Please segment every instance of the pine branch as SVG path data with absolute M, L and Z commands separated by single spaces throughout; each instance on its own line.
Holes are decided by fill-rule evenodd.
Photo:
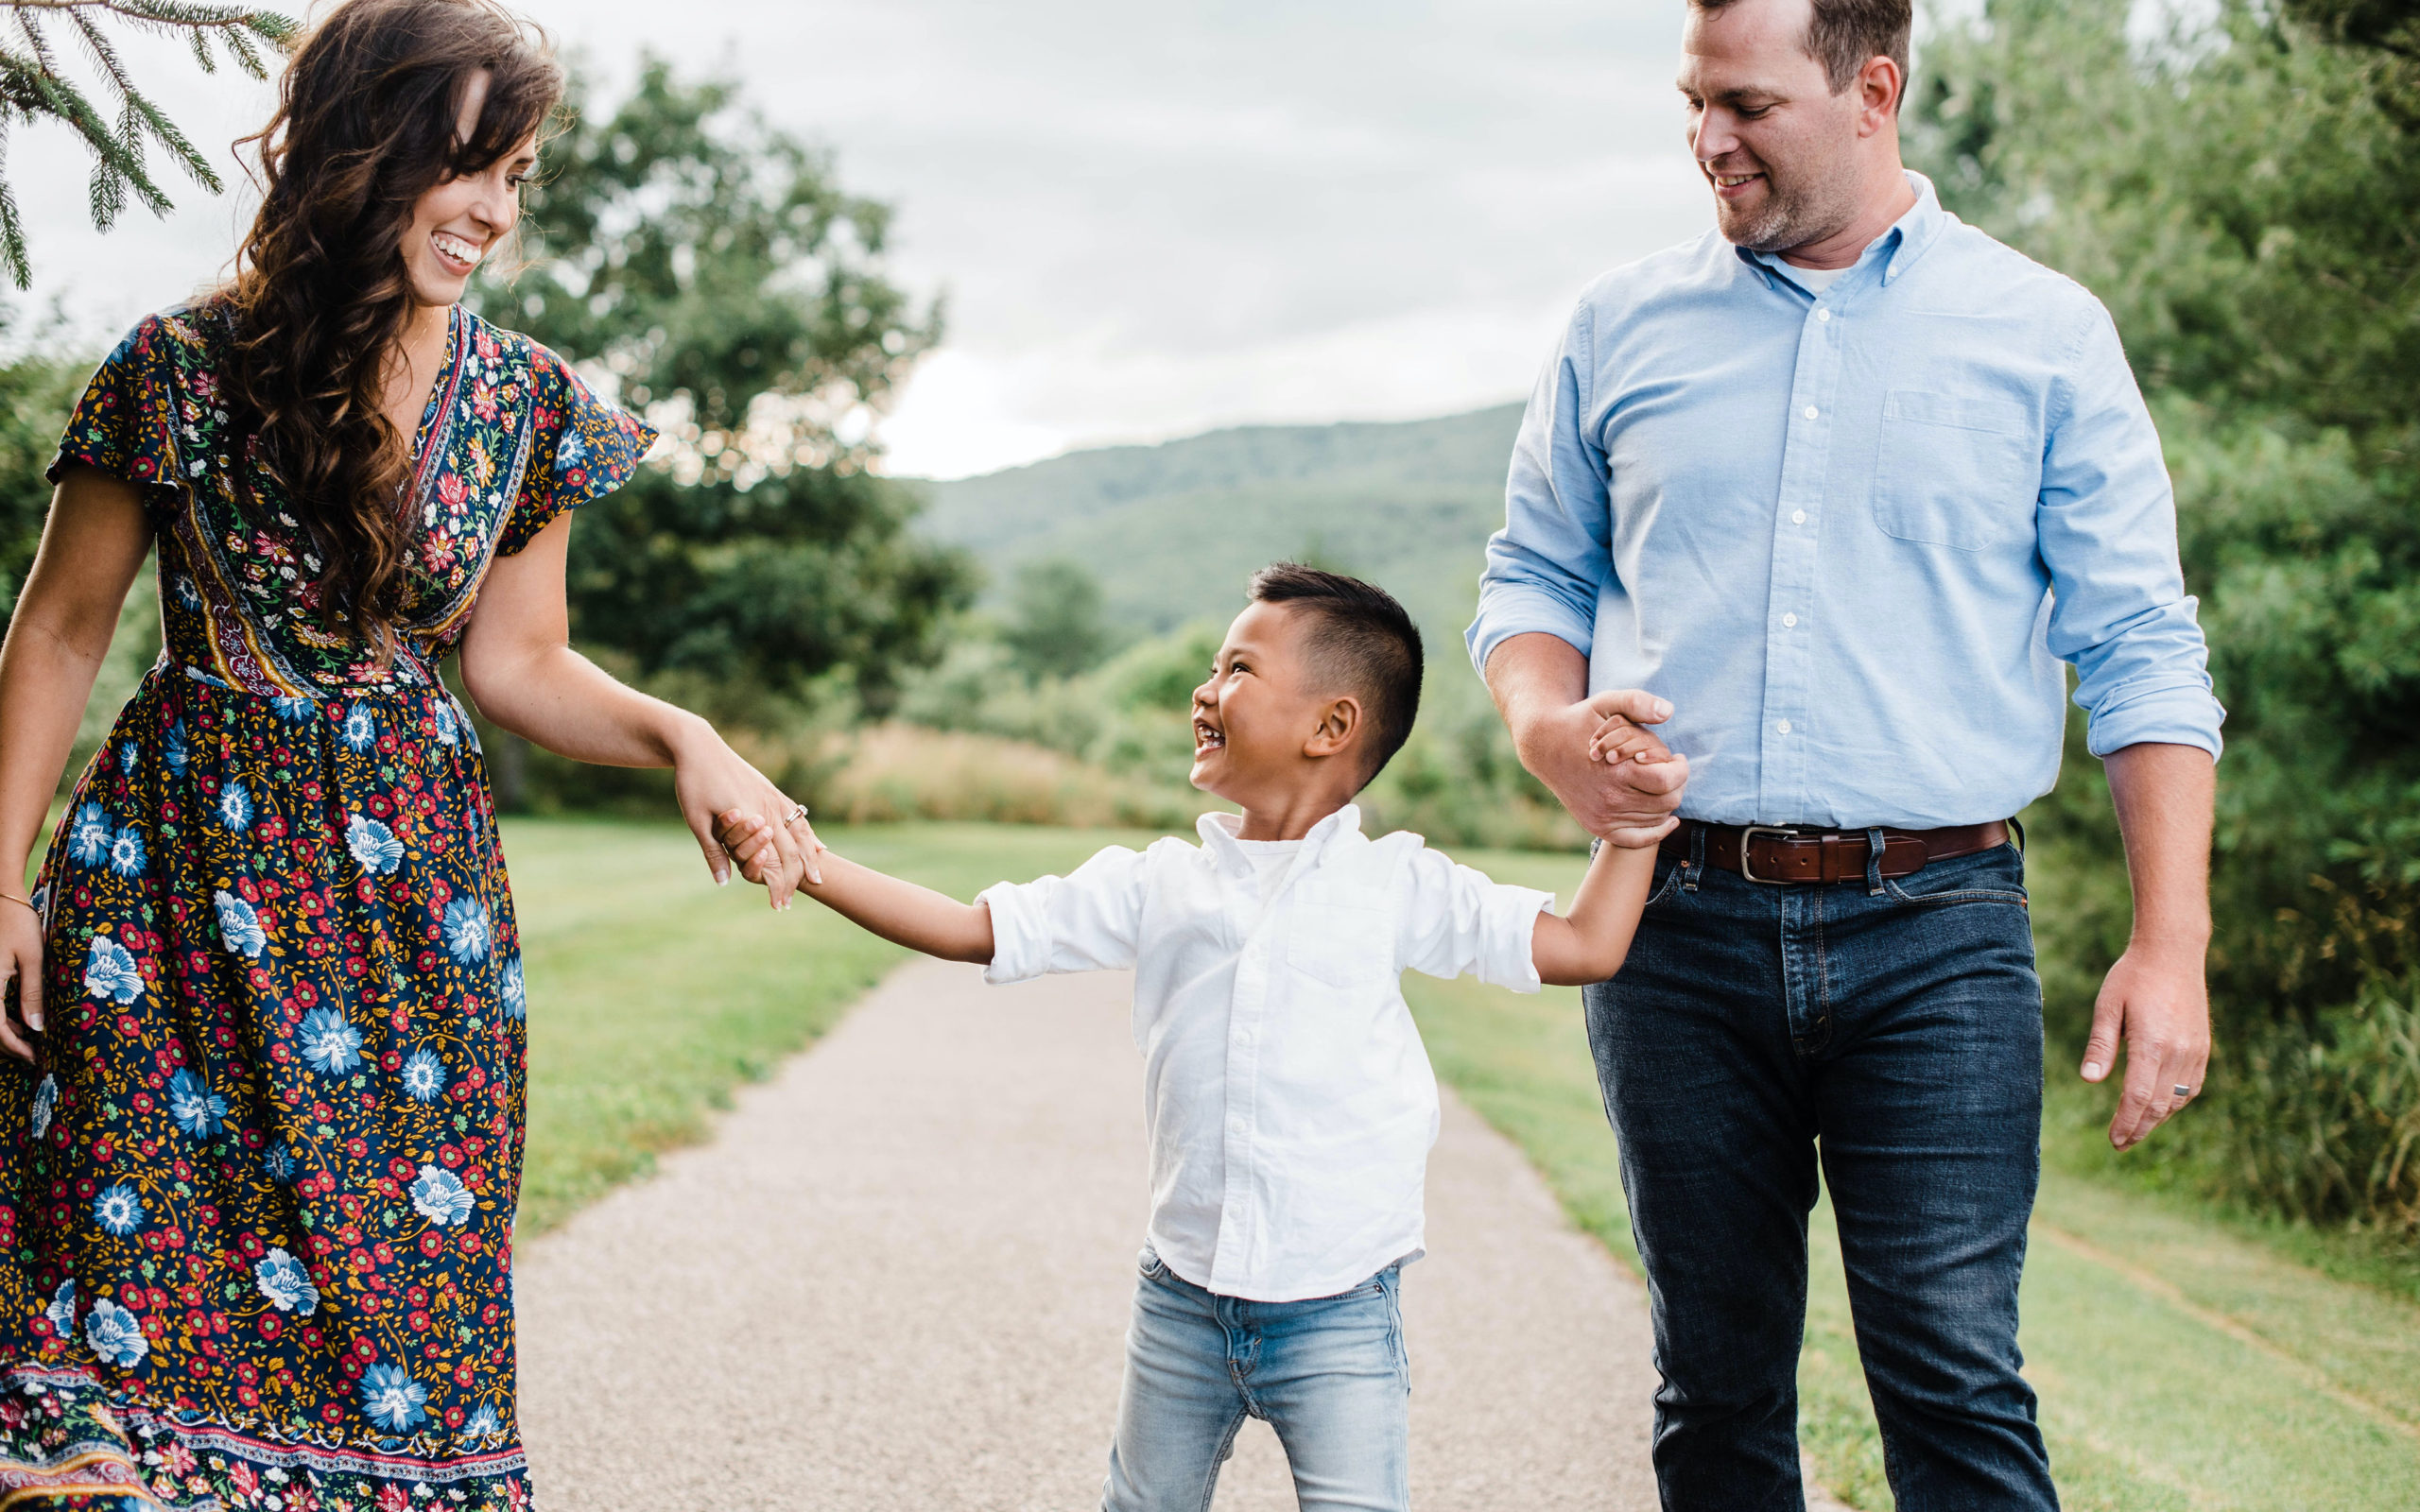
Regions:
M 135 83 L 101 23 L 113 20 L 147 34 L 184 37 L 204 74 L 218 72 L 209 43 L 215 38 L 244 73 L 259 80 L 269 77 L 262 47 L 286 50 L 300 32 L 297 23 L 283 14 L 248 6 L 208 3 L 203 0 L 2 0 L 23 50 L 0 43 L 0 160 L 4 160 L 8 127 L 15 120 L 53 119 L 80 136 L 93 159 L 89 209 L 96 230 L 110 230 L 130 198 L 164 216 L 174 205 L 151 177 L 147 154 L 155 144 L 188 178 L 214 194 L 224 186 L 207 159 Z M 117 107 L 114 129 L 58 63 L 41 23 L 55 18 L 71 27 Z M 0 260 L 19 288 L 28 287 L 31 271 L 20 216 L 6 174 L 0 172 Z
M 4 172 L 0 172 L 0 263 L 5 263 L 10 276 L 21 290 L 30 283 L 30 271 L 21 220 L 14 197 Z M 0 108 L 0 164 L 5 164 L 10 112 Z

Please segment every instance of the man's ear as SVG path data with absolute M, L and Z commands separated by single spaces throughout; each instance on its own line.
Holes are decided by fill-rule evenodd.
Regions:
M 1887 128 L 1895 127 L 1904 102 L 1905 75 L 1893 60 L 1882 54 L 1869 59 L 1851 86 L 1859 93 L 1859 135 L 1871 135 Z
M 1303 747 L 1305 755 L 1317 759 L 1332 758 L 1349 748 L 1360 729 L 1362 714 L 1357 699 L 1347 696 L 1331 700 L 1322 711 L 1319 723 Z

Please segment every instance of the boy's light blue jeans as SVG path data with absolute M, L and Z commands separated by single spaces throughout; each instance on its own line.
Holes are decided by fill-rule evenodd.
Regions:
M 1389 1267 L 1340 1296 L 1287 1302 L 1259 1302 L 1218 1296 L 1180 1279 L 1148 1246 L 1143 1250 L 1116 1429 L 1103 1501 L 1104 1512 L 1207 1512 L 1219 1470 L 1247 1416 L 1270 1421 L 1287 1452 L 1302 1512 L 1405 1512 L 1408 1507 L 1408 1416 L 1409 1378 L 1398 1301 L 1398 1267 Z

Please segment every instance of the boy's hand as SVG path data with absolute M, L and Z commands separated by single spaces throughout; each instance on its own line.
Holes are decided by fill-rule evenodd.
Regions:
M 1687 757 L 1674 753 L 1657 735 L 1621 712 L 1633 696 L 1616 690 L 1594 696 L 1585 706 L 1600 719 L 1589 738 L 1587 755 L 1591 762 L 1656 769 L 1651 773 L 1638 772 L 1630 780 L 1643 790 L 1653 790 L 1672 806 L 1676 808 L 1689 774 Z M 1616 843 L 1636 847 L 1651 846 L 1677 826 L 1678 818 L 1668 817 L 1651 831 L 1640 832 L 1638 839 L 1624 837 Z
M 784 871 L 773 824 L 758 815 L 735 808 L 717 816 L 715 828 L 717 841 L 738 868 L 741 875 L 752 884 L 769 885 Z M 804 851 L 797 871 L 803 875 L 806 869 Z M 798 874 L 788 878 L 793 888 L 798 884 Z

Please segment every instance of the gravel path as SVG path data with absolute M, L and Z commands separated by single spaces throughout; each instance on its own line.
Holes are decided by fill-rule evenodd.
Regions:
M 904 968 L 814 1050 L 742 1098 L 711 1144 L 667 1158 L 656 1178 L 614 1194 L 518 1257 L 523 1422 L 543 1503 L 554 1512 L 765 1508 L 791 1512 L 1076 1512 L 1098 1506 L 1145 1206 L 1139 1079 L 1123 975 L 1062 977 L 1011 988 L 985 988 L 974 969 L 926 962 Z M 1651 1508 L 1656 1503 L 1646 1448 L 1652 1373 L 1642 1287 L 1568 1223 L 1519 1153 L 1449 1095 L 1429 1177 L 1429 1256 L 1407 1271 L 1404 1292 L 1414 1370 L 1414 1493 L 1422 1512 Z M 1252 1423 L 1220 1484 L 1218 1512 L 1271 1512 L 1295 1505 L 1273 1434 Z

